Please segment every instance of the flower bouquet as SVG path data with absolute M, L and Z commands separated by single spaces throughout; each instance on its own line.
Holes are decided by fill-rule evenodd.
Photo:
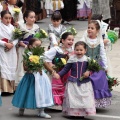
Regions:
M 47 38 L 48 36 L 47 32 L 45 30 L 41 29 L 34 35 L 34 37 L 39 39 L 43 38 Z
M 92 59 L 88 59 L 88 64 L 87 71 L 95 72 L 99 72 L 102 68 L 103 69 L 96 60 Z M 81 82 L 84 78 L 84 76 L 81 76 L 80 80 Z
M 108 85 L 110 90 L 112 91 L 113 90 L 112 87 L 114 86 L 118 86 L 119 84 L 119 80 L 118 82 L 117 78 L 113 77 L 110 77 L 107 73 Z
M 18 8 L 13 8 L 14 14 L 14 18 L 13 16 L 14 22 L 17 22 L 19 17 L 20 9 Z
M 22 31 L 18 28 L 15 28 L 13 32 L 13 36 L 12 39 L 15 40 L 16 39 L 20 40 L 24 37 L 23 36 L 28 32 Z
M 73 27 L 71 27 L 67 29 L 67 32 L 71 32 L 74 36 L 77 34 L 76 29 Z
M 44 51 L 44 47 L 33 47 L 35 48 L 30 49 L 32 50 L 26 49 L 23 55 L 23 62 L 25 66 L 27 69 L 27 71 L 34 72 L 41 71 L 43 68 L 43 64 L 44 64 L 43 60 L 43 56 L 42 58 Z
M 67 59 L 63 58 L 61 58 L 55 57 L 53 61 L 53 62 L 55 66 L 52 67 L 57 71 L 57 72 L 66 65 L 67 61 Z

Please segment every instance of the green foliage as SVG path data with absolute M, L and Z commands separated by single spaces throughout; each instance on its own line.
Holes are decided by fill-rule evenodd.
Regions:
M 88 68 L 86 68 L 90 71 L 94 72 L 98 72 L 102 69 L 98 62 L 96 60 L 92 59 L 91 59 L 89 60 L 88 61 Z
M 34 35 L 34 37 L 39 39 L 43 38 L 47 38 L 48 36 L 47 32 L 45 30 L 41 29 Z
M 67 32 L 71 32 L 74 36 L 77 34 L 76 29 L 73 27 L 71 27 L 67 29 Z
M 88 59 L 88 64 L 87 71 L 98 72 L 102 69 L 104 69 L 99 65 L 98 61 L 97 61 L 93 59 Z M 84 78 L 84 76 L 81 76 L 80 80 L 81 82 Z

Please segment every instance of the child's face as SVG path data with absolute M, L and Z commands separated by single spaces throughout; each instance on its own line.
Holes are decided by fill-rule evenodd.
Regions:
M 71 48 L 73 44 L 74 40 L 74 39 L 73 35 L 68 35 L 68 36 L 64 41 L 62 38 L 62 42 L 65 48 Z
M 51 20 L 54 27 L 58 27 L 61 23 L 61 20 Z
M 30 24 L 34 24 L 35 22 L 35 13 L 34 12 L 30 12 L 27 18 L 26 16 L 25 19 L 26 23 Z
M 74 51 L 76 52 L 74 52 L 78 58 L 82 58 L 83 56 L 84 54 L 85 56 L 86 50 L 83 45 L 78 45 L 80 46 L 76 46 Z
M 11 15 L 10 14 L 6 14 L 2 17 L 4 18 L 1 18 L 2 23 L 6 25 L 9 25 L 11 22 Z
M 17 2 L 17 0 L 8 0 L 8 3 L 12 5 L 15 5 Z
M 34 42 L 32 46 L 33 47 L 37 47 L 41 46 L 41 42 L 42 41 L 38 40 Z
M 92 38 L 96 38 L 97 36 L 97 32 L 98 34 L 99 30 L 97 30 L 95 24 L 91 23 L 88 25 L 88 31 L 87 29 L 88 35 L 88 37 Z

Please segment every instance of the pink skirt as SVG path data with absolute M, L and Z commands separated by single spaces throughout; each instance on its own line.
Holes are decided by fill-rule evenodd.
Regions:
M 66 81 L 67 83 L 67 79 L 70 74 L 70 72 L 69 72 L 60 79 L 58 79 L 52 78 L 52 91 L 54 99 L 54 104 L 57 105 L 62 105 L 64 96 Z

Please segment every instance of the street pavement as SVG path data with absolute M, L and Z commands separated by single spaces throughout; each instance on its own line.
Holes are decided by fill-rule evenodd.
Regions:
M 25 112 L 24 116 L 22 116 L 22 117 L 18 115 L 18 108 L 13 107 L 11 103 L 11 102 L 13 95 L 8 95 L 10 96 L 2 96 L 2 99 L 3 103 L 1 107 L 0 108 L 0 120 L 36 120 L 41 119 L 39 120 L 44 120 L 44 118 L 41 118 L 37 116 L 37 110 L 32 110 L 26 109 Z M 116 88 L 115 86 L 112 92 L 113 95 L 112 100 L 112 105 L 106 108 L 97 109 L 97 114 L 94 116 L 86 116 L 84 120 L 120 120 L 120 86 L 117 86 Z M 120 47 L 120 40 L 118 40 L 117 43 L 112 46 L 112 51 L 109 51 L 108 55 L 109 57 L 112 68 L 112 74 L 113 76 L 118 78 L 119 81 L 120 79 L 120 51 L 119 53 Z M 62 111 L 61 113 L 61 109 L 60 105 L 59 107 L 54 106 L 56 107 L 48 108 L 47 107 L 46 112 L 50 114 L 52 116 L 51 120 L 83 120 L 77 117 L 67 117 L 63 116 Z M 75 38 L 75 42 L 79 40 L 81 40 L 80 39 L 84 33 L 84 32 L 87 28 L 87 21 L 72 21 L 68 24 L 63 24 L 67 27 L 74 26 L 76 29 L 78 33 Z M 41 28 L 47 30 L 48 25 L 50 22 L 50 18 L 45 18 L 47 19 L 41 20 L 41 21 L 37 23 L 40 27 Z M 44 41 L 43 39 L 43 46 L 47 48 L 49 42 L 46 38 Z

